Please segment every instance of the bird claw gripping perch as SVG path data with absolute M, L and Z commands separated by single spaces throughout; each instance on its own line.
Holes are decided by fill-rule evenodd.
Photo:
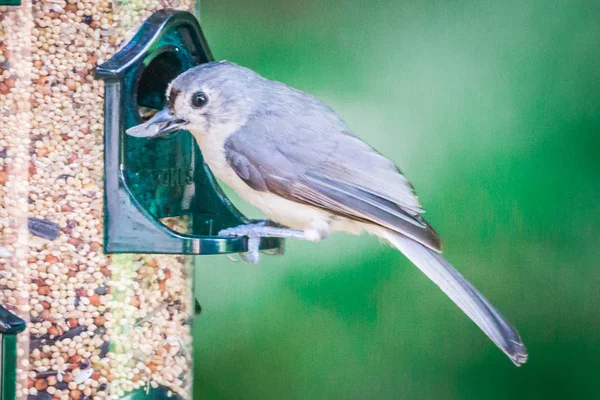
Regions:
M 261 222 L 237 226 L 222 230 L 217 234 L 220 236 L 244 236 L 248 237 L 248 253 L 240 253 L 241 258 L 245 261 L 254 264 L 258 263 L 260 256 L 260 251 L 259 247 L 261 238 L 266 237 L 291 238 L 305 238 L 304 231 L 287 228 L 269 221 L 259 221 Z M 272 253 L 265 252 L 265 254 L 283 254 L 283 247 Z

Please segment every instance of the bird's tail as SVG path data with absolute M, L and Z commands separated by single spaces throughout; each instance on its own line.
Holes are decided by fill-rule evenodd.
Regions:
M 486 335 L 518 366 L 526 362 L 527 358 L 527 351 L 516 329 L 490 304 L 488 300 L 439 254 L 401 234 L 386 230 L 378 235 L 380 235 L 398 249 L 430 279 L 481 328 Z

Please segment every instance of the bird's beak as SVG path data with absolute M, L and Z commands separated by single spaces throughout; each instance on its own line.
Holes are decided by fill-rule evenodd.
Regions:
M 126 131 L 128 135 L 135 137 L 143 137 L 150 138 L 162 136 L 180 129 L 190 122 L 186 120 L 173 115 L 169 109 L 164 109 L 155 115 L 145 123 L 130 128 Z

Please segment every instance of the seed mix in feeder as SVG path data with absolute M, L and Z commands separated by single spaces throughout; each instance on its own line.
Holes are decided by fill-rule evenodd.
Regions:
M 48 0 L 44 1 L 23 1 L 20 7 L 0 7 L 0 304 L 27 320 L 27 330 L 19 335 L 17 399 L 33 398 L 54 400 L 87 399 L 117 399 L 136 389 L 147 389 L 164 386 L 170 393 L 190 398 L 191 340 L 188 322 L 193 311 L 188 279 L 188 258 L 163 255 L 123 255 L 110 257 L 103 254 L 103 83 L 93 79 L 93 68 L 111 57 L 153 12 L 165 7 L 191 11 L 195 5 L 193 1 L 140 0 L 136 1 L 77 1 Z M 186 221 L 176 217 L 165 221 L 173 230 L 184 231 Z

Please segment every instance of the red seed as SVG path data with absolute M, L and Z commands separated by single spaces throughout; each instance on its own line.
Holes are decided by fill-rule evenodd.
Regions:
M 96 306 L 100 305 L 100 299 L 98 295 L 96 294 L 93 295 L 89 297 L 90 303 L 92 305 Z
M 69 363 L 73 364 L 77 364 L 82 358 L 82 356 L 78 354 L 76 354 L 68 358 Z
M 35 388 L 39 391 L 43 391 L 47 389 L 48 388 L 48 384 L 46 380 L 47 379 L 40 378 L 42 379 L 37 379 L 35 383 Z
M 49 263 L 56 263 L 60 260 L 55 256 L 50 254 L 45 257 L 45 261 Z
M 67 162 L 70 164 L 77 160 L 78 159 L 78 155 L 74 153 L 72 154 L 67 158 Z M 69 139 L 64 139 L 67 140 Z
M 45 296 L 49 294 L 51 291 L 50 287 L 46 285 L 38 287 L 38 294 Z

